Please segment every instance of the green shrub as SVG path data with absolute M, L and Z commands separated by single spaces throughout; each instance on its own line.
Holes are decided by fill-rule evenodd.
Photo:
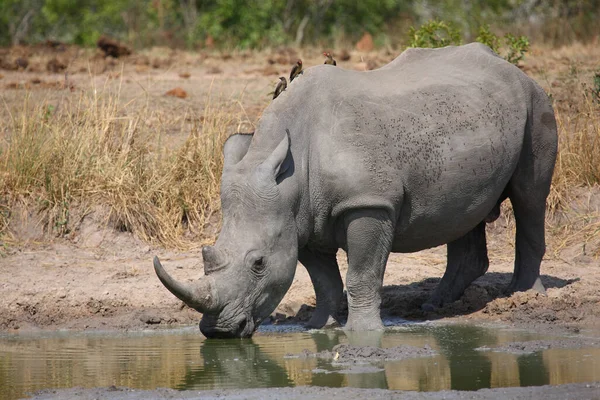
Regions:
M 593 85 L 591 89 L 592 96 L 594 101 L 600 103 L 600 71 L 596 73 L 595 72 L 593 83 Z
M 409 47 L 436 48 L 451 45 L 457 45 L 461 44 L 461 31 L 450 23 L 439 20 L 431 20 L 421 26 L 417 29 L 412 26 L 409 30 Z M 529 49 L 529 39 L 525 36 L 514 36 L 513 34 L 507 33 L 502 40 L 490 30 L 489 25 L 482 25 L 479 29 L 476 41 L 486 45 L 499 55 L 502 55 L 501 49 L 504 49 L 503 58 L 515 65 L 524 58 L 525 54 Z
M 409 30 L 409 47 L 436 48 L 452 45 L 457 45 L 461 44 L 461 34 L 460 30 L 449 23 L 438 20 L 432 20 L 420 26 L 417 30 L 413 26 Z
M 515 36 L 509 33 L 504 36 L 505 41 L 505 45 L 507 49 L 507 53 L 504 57 L 506 60 L 516 65 L 520 61 L 523 59 L 525 54 L 529 49 L 530 44 L 528 38 L 525 36 Z
M 478 35 L 476 39 L 477 42 L 484 44 L 491 48 L 494 52 L 499 53 L 500 45 L 500 40 L 497 35 L 496 35 L 490 31 L 489 25 L 481 25 L 479 29 Z

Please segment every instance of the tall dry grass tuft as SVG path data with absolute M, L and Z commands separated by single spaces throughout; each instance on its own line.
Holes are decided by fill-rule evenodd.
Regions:
M 46 103 L 34 102 L 28 97 L 18 109 L 9 110 L 10 119 L 0 122 L 0 185 L 0 232 L 8 227 L 9 211 L 17 201 L 35 206 L 42 214 L 46 231 L 61 235 L 69 232 L 79 222 L 72 219 L 76 208 L 78 217 L 97 207 L 104 208 L 108 223 L 118 229 L 132 232 L 143 239 L 175 247 L 187 247 L 193 238 L 197 243 L 208 239 L 203 230 L 212 214 L 219 210 L 218 195 L 222 165 L 222 146 L 228 134 L 232 132 L 238 122 L 237 113 L 231 109 L 231 104 L 220 103 L 215 106 L 208 98 L 200 122 L 194 125 L 183 145 L 174 151 L 165 145 L 170 139 L 158 124 L 147 123 L 156 120 L 148 106 L 134 108 L 132 103 L 123 105 L 119 98 L 119 92 L 106 89 L 82 93 L 75 99 L 63 98 L 55 109 Z
M 559 147 L 551 191 L 548 199 L 549 219 L 549 229 L 552 236 L 558 240 L 553 249 L 556 256 L 564 249 L 571 246 L 581 244 L 582 253 L 596 257 L 600 256 L 600 214 L 594 213 L 590 214 L 589 210 L 577 210 L 573 203 L 575 197 L 581 192 L 578 188 L 600 186 L 600 111 L 586 90 L 581 90 L 583 101 L 577 105 L 575 112 L 557 111 L 556 116 L 559 133 Z
M 573 116 L 567 113 L 557 112 L 556 117 L 559 133 L 559 147 L 553 180 L 553 186 L 549 201 L 549 207 L 552 212 L 566 203 L 567 197 L 574 187 L 600 185 L 600 111 L 590 98 L 586 97 L 585 108 Z

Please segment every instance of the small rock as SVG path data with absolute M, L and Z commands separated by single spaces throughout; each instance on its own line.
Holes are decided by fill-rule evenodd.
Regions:
M 286 315 L 281 313 L 276 313 L 274 317 L 274 320 L 278 322 L 282 322 L 286 320 Z
M 28 67 L 29 63 L 27 59 L 25 58 L 20 57 L 15 60 L 15 63 L 18 69 L 25 69 Z
M 371 34 L 367 32 L 365 32 L 362 38 L 357 42 L 356 47 L 357 50 L 363 52 L 369 52 L 373 50 L 374 48 L 374 44 L 373 39 Z
M 213 66 L 208 68 L 207 71 L 208 74 L 219 74 L 223 73 L 223 70 L 217 66 Z
M 338 58 L 342 61 L 348 61 L 351 59 L 351 55 L 350 54 L 347 50 L 343 49 L 339 54 Z
M 117 41 L 106 36 L 101 36 L 97 42 L 97 47 L 103 51 L 105 56 L 110 56 L 116 58 L 127 55 L 131 54 L 131 50 L 125 45 Z
M 372 60 L 368 60 L 366 64 L 366 69 L 369 70 L 373 70 L 379 67 L 376 61 Z
M 143 322 L 147 324 L 160 324 L 162 320 L 163 319 L 159 317 L 154 315 L 146 314 L 142 314 L 139 319 Z
M 49 60 L 46 66 L 47 71 L 53 73 L 59 73 L 65 70 L 66 70 L 67 66 L 65 63 L 56 58 L 51 58 L 53 59 Z
M 191 77 L 191 74 L 188 72 L 181 72 L 180 74 L 179 72 L 179 77 L 184 78 L 182 79 L 187 79 Z
M 315 309 L 315 307 L 307 305 L 308 304 L 302 304 L 295 317 L 298 321 L 307 321 L 311 318 L 313 313 Z
M 177 88 L 172 89 L 165 93 L 166 96 L 169 96 L 181 98 L 186 98 L 187 96 L 187 92 L 180 87 L 175 87 Z

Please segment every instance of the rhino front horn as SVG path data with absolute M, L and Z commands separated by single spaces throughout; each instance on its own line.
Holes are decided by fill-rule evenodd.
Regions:
M 165 287 L 178 298 L 190 307 L 202 313 L 215 309 L 217 306 L 217 299 L 212 290 L 212 286 L 210 281 L 211 277 L 204 277 L 192 286 L 178 282 L 175 280 L 165 271 L 158 258 L 155 256 L 153 261 L 156 274 Z

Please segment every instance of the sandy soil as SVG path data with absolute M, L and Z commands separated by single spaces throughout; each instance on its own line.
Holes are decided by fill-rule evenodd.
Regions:
M 0 245 L 0 329 L 9 332 L 40 329 L 139 329 L 160 326 L 198 323 L 200 315 L 184 306 L 160 284 L 152 269 L 152 256 L 158 255 L 166 268 L 176 277 L 183 280 L 195 280 L 203 274 L 200 248 L 182 252 L 152 247 L 126 232 L 119 232 L 106 224 L 101 212 L 86 214 L 67 237 L 57 238 L 45 234 L 35 210 L 13 210 L 10 228 L 12 241 Z M 297 57 L 303 57 L 305 67 L 323 62 L 319 49 L 305 50 L 281 49 L 260 53 L 189 53 L 160 49 L 134 54 L 122 60 L 75 48 L 51 48 L 40 46 L 0 51 L 2 98 L 9 104 L 19 104 L 27 90 L 52 99 L 104 85 L 119 86 L 123 103 L 142 97 L 151 99 L 155 119 L 168 114 L 172 129 L 168 143 L 174 147 L 186 138 L 190 113 L 202 113 L 207 94 L 227 99 L 238 98 L 250 121 L 255 121 L 269 100 L 267 95 L 281 75 L 286 75 Z M 532 327 L 543 325 L 545 329 L 578 329 L 582 326 L 600 326 L 600 260 L 593 255 L 600 254 L 600 233 L 583 243 L 568 241 L 558 228 L 549 233 L 547 256 L 542 265 L 542 281 L 548 290 L 546 297 L 529 291 L 504 298 L 502 291 L 509 281 L 513 269 L 514 225 L 505 214 L 488 228 L 488 244 L 491 264 L 488 273 L 473 284 L 459 301 L 433 312 L 424 312 L 420 308 L 445 271 L 445 249 L 441 247 L 417 253 L 391 256 L 385 276 L 382 307 L 383 317 L 428 320 L 444 318 L 460 321 L 495 321 Z M 557 98 L 555 106 L 565 108 L 565 101 L 558 90 L 569 82 L 563 75 L 572 73 L 573 64 L 580 73 L 590 75 L 600 60 L 598 47 L 576 45 L 562 50 L 533 49 L 523 69 L 532 75 Z M 307 272 L 299 265 L 293 285 L 273 316 L 274 323 L 283 323 L 291 319 L 303 321 L 309 318 L 314 302 L 314 294 Z M 570 215 L 591 224 L 600 222 L 600 188 L 577 189 Z M 338 67 L 361 70 L 372 69 L 389 61 L 397 55 L 390 52 L 368 53 L 349 52 L 347 61 L 338 59 Z M 21 57 L 29 58 L 29 67 L 13 71 L 9 66 Z M 165 92 L 178 87 L 186 92 L 186 98 L 166 96 Z M 338 254 L 343 277 L 347 268 L 344 252 Z M 237 127 L 242 131 L 251 131 L 251 125 Z

